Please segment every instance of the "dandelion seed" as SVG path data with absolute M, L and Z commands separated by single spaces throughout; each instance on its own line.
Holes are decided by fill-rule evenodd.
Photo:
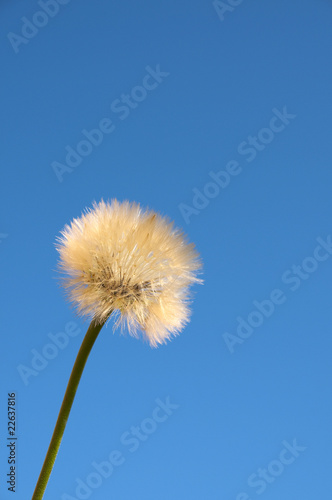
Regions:
M 199 257 L 192 244 L 188 244 L 184 235 L 165 218 L 151 211 L 144 211 L 138 204 L 113 200 L 111 204 L 102 201 L 65 227 L 57 246 L 60 256 L 60 268 L 67 276 L 62 280 L 70 299 L 76 305 L 79 315 L 92 318 L 98 323 L 103 323 L 116 308 L 121 312 L 115 326 L 127 327 L 130 334 L 137 335 L 140 330 L 153 347 L 163 342 L 183 329 L 190 317 L 189 302 L 189 288 L 192 283 L 201 281 L 196 277 L 201 265 Z

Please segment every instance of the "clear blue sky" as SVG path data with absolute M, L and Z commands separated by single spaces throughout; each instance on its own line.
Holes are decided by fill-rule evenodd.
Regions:
M 330 491 L 331 449 L 331 336 L 332 312 L 331 89 L 332 3 L 327 0 L 292 0 L 203 2 L 199 0 L 66 2 L 1 1 L 1 163 L 2 167 L 0 240 L 2 305 L 1 319 L 0 498 L 5 500 L 14 497 L 7 489 L 7 392 L 17 391 L 16 500 L 31 498 L 53 429 L 71 369 L 87 326 L 67 304 L 57 283 L 55 239 L 64 225 L 100 198 L 136 201 L 171 217 L 196 245 L 204 261 L 204 286 L 196 286 L 191 324 L 175 340 L 155 350 L 128 335 L 112 334 L 112 328 L 103 329 L 86 366 L 45 498 L 49 500 L 87 499 L 146 500 L 283 500 L 327 498 Z M 113 472 L 104 467 L 104 479 L 97 470 L 102 462 L 114 460 Z M 50 359 L 37 362 L 44 351 Z M 68 344 L 56 348 L 54 339 Z

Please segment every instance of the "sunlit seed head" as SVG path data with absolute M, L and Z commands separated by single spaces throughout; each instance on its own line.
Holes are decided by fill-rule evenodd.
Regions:
M 91 318 L 100 323 L 105 322 L 115 309 L 119 312 L 116 326 L 127 327 L 130 334 L 137 335 L 140 330 L 153 346 L 162 343 L 172 336 L 180 332 L 189 320 L 189 286 L 196 282 L 202 282 L 196 277 L 201 267 L 201 262 L 193 244 L 189 244 L 181 231 L 175 228 L 167 218 L 148 210 L 143 210 L 139 204 L 112 200 L 112 203 L 101 201 L 65 227 L 58 239 L 57 248 L 60 256 L 59 267 L 64 274 L 63 285 L 67 291 L 69 298 L 75 305 L 80 315 Z

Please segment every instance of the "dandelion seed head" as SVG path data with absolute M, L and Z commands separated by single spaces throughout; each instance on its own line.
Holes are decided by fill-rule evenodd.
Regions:
M 201 268 L 201 262 L 198 254 L 193 245 L 188 243 L 183 233 L 166 218 L 150 210 L 143 210 L 138 203 L 112 201 L 111 203 L 102 201 L 86 211 L 63 229 L 56 245 L 60 257 L 59 268 L 64 274 L 62 282 L 70 300 L 76 307 L 79 314 L 84 317 L 89 317 L 99 323 L 106 321 L 115 309 L 119 312 L 115 326 L 126 327 L 131 335 L 137 336 L 140 331 L 153 347 L 164 342 L 172 336 L 178 334 L 189 321 L 190 285 L 201 281 L 197 276 Z

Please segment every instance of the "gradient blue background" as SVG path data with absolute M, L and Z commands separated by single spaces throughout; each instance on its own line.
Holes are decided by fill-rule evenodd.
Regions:
M 17 390 L 18 452 L 16 500 L 31 498 L 54 426 L 67 381 L 87 325 L 77 318 L 57 286 L 55 238 L 63 226 L 95 200 L 113 198 L 135 200 L 174 219 L 195 243 L 204 261 L 204 286 L 196 286 L 191 323 L 180 336 L 158 350 L 126 335 L 112 334 L 111 326 L 103 330 L 87 363 L 45 499 L 60 500 L 65 492 L 75 498 L 75 477 L 84 480 L 93 470 L 91 462 L 105 460 L 113 449 L 121 450 L 126 461 L 88 498 L 127 500 L 235 500 L 241 491 L 252 499 L 281 500 L 328 498 L 330 489 L 331 451 L 331 301 L 332 257 L 321 263 L 294 293 L 282 280 L 282 274 L 314 253 L 317 237 L 332 235 L 331 198 L 331 86 L 332 3 L 327 0 L 245 0 L 221 21 L 211 1 L 69 1 L 16 55 L 7 37 L 8 32 L 21 33 L 23 15 L 30 19 L 40 8 L 36 1 L 1 2 L 1 165 L 1 311 L 0 498 L 14 498 L 6 487 L 6 392 Z M 222 334 L 236 333 L 237 315 L 246 318 L 254 308 L 253 301 L 267 299 L 274 288 L 280 288 L 288 299 L 231 355 Z M 95 128 L 104 117 L 112 118 L 116 129 L 59 183 L 50 163 L 64 161 L 66 145 L 74 147 L 83 139 L 81 130 Z M 16 367 L 21 364 L 31 366 L 31 348 L 40 352 L 49 341 L 48 334 L 63 331 L 67 322 L 74 321 L 82 332 L 25 386 Z M 218 171 L 235 158 L 243 171 L 186 224 L 178 206 L 182 203 L 192 206 L 195 187 L 203 192 L 211 170 Z M 167 398 L 180 407 L 133 453 L 120 443 L 121 434 L 151 415 L 157 398 Z M 157 67 L 169 74 L 124 121 L 109 110 L 112 102 L 142 82 L 146 66 Z M 251 163 L 237 151 L 239 144 L 269 124 L 274 108 L 284 108 L 296 116 Z M 284 439 L 307 447 L 260 496 L 247 482 L 249 476 L 279 457 Z

